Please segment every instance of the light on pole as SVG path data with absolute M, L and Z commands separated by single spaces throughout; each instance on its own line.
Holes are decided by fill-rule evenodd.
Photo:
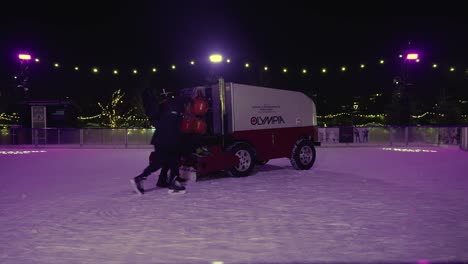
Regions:
M 29 95 L 29 89 L 28 85 L 29 77 L 29 63 L 31 60 L 31 55 L 27 53 L 21 53 L 17 55 L 20 61 L 20 67 L 19 72 L 15 75 L 15 79 L 16 79 L 20 82 L 17 84 L 17 88 L 19 88 L 23 90 L 23 95 L 24 99 L 28 99 Z
M 20 60 L 24 60 L 28 61 L 31 60 L 31 56 L 28 54 L 19 54 L 18 56 Z
M 209 56 L 209 59 L 211 63 L 218 63 L 222 62 L 223 58 L 221 54 L 213 54 Z

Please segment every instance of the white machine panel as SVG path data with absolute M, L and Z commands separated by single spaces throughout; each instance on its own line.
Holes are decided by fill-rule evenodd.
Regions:
M 232 114 L 232 132 L 239 131 L 265 129 L 293 127 L 317 126 L 315 105 L 311 98 L 302 93 L 293 91 L 230 83 L 226 84 L 226 92 L 229 96 L 225 98 L 231 101 L 226 103 L 229 112 Z

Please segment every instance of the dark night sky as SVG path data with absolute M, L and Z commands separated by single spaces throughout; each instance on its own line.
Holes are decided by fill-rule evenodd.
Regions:
M 349 56 L 382 56 L 386 53 L 396 52 L 408 41 L 413 41 L 416 46 L 425 49 L 432 54 L 439 53 L 449 56 L 455 51 L 467 46 L 467 17 L 462 15 L 440 16 L 387 16 L 375 11 L 373 16 L 352 16 L 348 15 L 332 16 L 320 15 L 315 6 L 309 4 L 305 1 L 296 4 L 250 1 L 129 1 L 125 3 L 114 1 L 104 4 L 99 1 L 64 1 L 46 5 L 42 1 L 28 2 L 20 1 L 17 5 L 22 11 L 22 15 L 18 15 L 14 12 L 7 14 L 2 30 L 6 35 L 3 45 L 14 54 L 13 50 L 21 48 L 42 55 L 63 59 L 74 58 L 92 59 L 98 62 L 121 62 L 136 63 L 158 59 L 184 59 L 195 56 L 204 56 L 213 50 L 217 49 L 233 57 L 252 57 L 271 60 L 326 60 L 332 51 L 337 60 Z M 468 53 L 463 48 L 463 56 Z
M 2 87 L 6 86 L 15 66 L 16 54 L 23 50 L 40 57 L 42 64 L 57 61 L 65 65 L 94 65 L 105 68 L 176 63 L 204 59 L 213 51 L 218 51 L 235 60 L 299 67 L 305 65 L 317 67 L 345 63 L 350 64 L 396 56 L 411 40 L 413 48 L 419 49 L 427 61 L 448 62 L 468 66 L 468 17 L 456 5 L 444 10 L 441 5 L 434 7 L 448 12 L 436 16 L 422 10 L 411 16 L 412 11 L 405 10 L 405 6 L 395 3 L 391 10 L 378 5 L 361 15 L 343 7 L 338 11 L 335 5 L 324 9 L 313 1 L 139 1 L 64 1 L 58 2 L 36 1 L 17 1 L 18 3 L 9 3 L 3 11 L 7 11 L 1 18 L 1 38 L 0 49 L 2 58 L 1 75 Z M 50 86 L 74 86 L 48 78 Z M 111 83 L 109 90 L 102 90 L 107 94 L 119 83 Z M 20 15 L 12 10 L 22 10 Z M 106 86 L 103 79 L 100 86 Z

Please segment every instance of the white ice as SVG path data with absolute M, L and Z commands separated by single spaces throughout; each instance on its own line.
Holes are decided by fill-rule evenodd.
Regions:
M 46 151 L 24 153 L 24 149 L 0 149 L 0 259 L 0 263 L 222 263 L 250 263 L 399 262 L 416 263 L 423 260 L 432 262 L 453 261 L 468 261 L 468 153 L 456 148 L 418 147 L 436 152 L 413 152 L 375 147 L 317 148 L 317 159 L 313 169 L 306 171 L 294 170 L 287 159 L 272 160 L 267 165 L 257 168 L 253 175 L 245 178 L 217 177 L 201 179 L 189 185 L 186 195 L 169 195 L 165 189 L 153 189 L 156 173 L 144 184 L 151 190 L 142 196 L 135 195 L 128 181 L 141 172 L 148 162 L 149 149 L 28 149 Z

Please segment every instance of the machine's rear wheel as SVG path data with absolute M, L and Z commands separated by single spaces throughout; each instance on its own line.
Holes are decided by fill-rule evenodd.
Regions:
M 228 171 L 231 176 L 238 177 L 245 177 L 249 175 L 252 171 L 254 167 L 255 163 L 254 151 L 251 146 L 246 143 L 241 142 L 237 142 L 230 145 L 227 149 L 227 151 L 235 155 L 239 158 L 239 163 Z

